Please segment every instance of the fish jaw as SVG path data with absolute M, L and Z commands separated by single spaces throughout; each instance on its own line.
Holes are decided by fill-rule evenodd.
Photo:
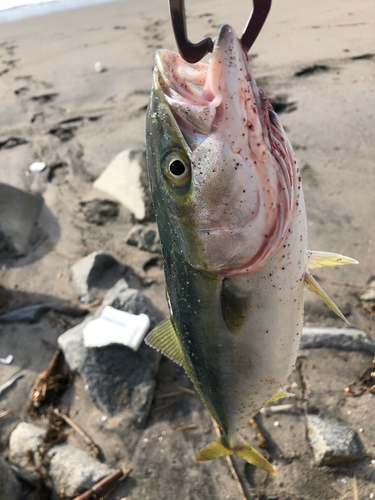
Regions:
M 236 276 L 258 271 L 278 249 L 283 241 L 294 210 L 296 194 L 297 174 L 293 151 L 282 127 L 270 104 L 256 85 L 247 57 L 233 29 L 225 24 L 221 29 L 209 64 L 188 64 L 177 54 L 167 51 L 159 51 L 156 58 L 156 81 L 160 105 L 169 109 L 174 128 L 180 136 L 190 163 L 191 173 L 187 204 L 169 197 L 168 208 L 173 216 L 181 222 L 177 244 L 194 268 L 227 276 Z

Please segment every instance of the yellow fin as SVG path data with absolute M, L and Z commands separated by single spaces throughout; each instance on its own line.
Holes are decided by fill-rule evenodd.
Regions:
M 280 398 L 289 397 L 293 397 L 296 395 L 286 392 L 285 390 L 281 389 L 268 401 L 267 405 L 268 404 Z
M 329 252 L 319 251 L 315 251 L 307 250 L 307 268 L 310 270 L 323 267 L 350 264 L 358 264 L 358 261 L 349 257 L 339 254 Z
M 325 303 L 329 308 L 333 311 L 342 319 L 349 324 L 349 323 L 339 309 L 324 291 L 307 270 L 305 273 L 305 286 L 310 290 L 317 294 Z
M 205 447 L 197 454 L 196 459 L 199 462 L 210 460 L 227 455 L 236 455 L 243 458 L 250 463 L 268 472 L 272 475 L 275 475 L 275 471 L 271 465 L 257 450 L 252 447 L 244 440 L 242 447 L 235 449 L 227 448 L 223 443 L 221 437 Z
M 153 329 L 145 339 L 146 344 L 159 350 L 168 357 L 183 367 L 187 371 L 186 361 L 178 338 L 174 327 L 169 316 L 167 317 Z

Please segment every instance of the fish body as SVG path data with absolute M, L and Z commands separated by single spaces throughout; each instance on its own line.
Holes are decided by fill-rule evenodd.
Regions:
M 303 292 L 309 259 L 317 268 L 324 260 L 321 256 L 318 264 L 315 254 L 307 251 L 307 222 L 300 174 L 291 145 L 273 108 L 255 82 L 247 55 L 233 29 L 225 24 L 217 37 L 210 64 L 188 64 L 179 55 L 169 51 L 158 51 L 147 121 L 147 153 L 152 197 L 162 245 L 170 316 L 148 336 L 147 341 L 183 366 L 222 432 L 222 437 L 202 450 L 196 458 L 200 461 L 234 453 L 272 473 L 271 465 L 243 440 L 241 431 L 249 419 L 279 393 L 294 365 L 297 355 L 303 320 Z M 332 262 L 331 254 L 325 254 L 325 261 Z M 316 283 L 309 274 L 313 290 Z

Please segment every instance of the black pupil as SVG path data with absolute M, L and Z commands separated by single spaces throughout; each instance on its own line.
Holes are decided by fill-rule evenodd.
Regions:
M 169 166 L 169 169 L 172 174 L 176 176 L 180 176 L 184 174 L 185 172 L 185 166 L 182 161 L 178 160 L 175 160 L 171 162 Z

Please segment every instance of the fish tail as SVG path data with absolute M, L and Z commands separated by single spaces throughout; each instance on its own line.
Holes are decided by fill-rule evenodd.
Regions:
M 275 475 L 275 471 L 271 465 L 257 450 L 252 447 L 245 441 L 243 441 L 241 447 L 231 448 L 225 445 L 221 436 L 219 439 L 210 443 L 197 454 L 196 458 L 197 462 L 212 460 L 221 457 L 221 456 L 232 455 L 240 456 L 253 465 L 258 467 L 266 471 L 272 475 Z

